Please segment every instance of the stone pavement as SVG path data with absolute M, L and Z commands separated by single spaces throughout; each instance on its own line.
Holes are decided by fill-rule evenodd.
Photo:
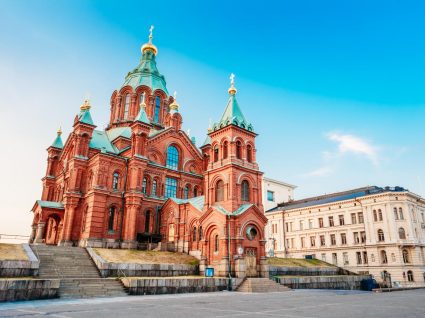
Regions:
M 286 317 L 293 318 L 324 317 L 328 318 L 339 317 L 347 318 L 354 317 L 401 317 L 406 318 L 425 317 L 425 289 L 387 293 L 375 293 L 355 291 L 303 290 L 263 294 L 252 294 L 228 292 L 222 292 L 195 294 L 161 295 L 149 296 L 133 296 L 109 298 L 101 298 L 77 300 L 52 300 L 9 303 L 0 304 L 0 317 L 76 317 L 80 318 L 89 317 L 115 318 L 120 317 L 237 317 L 245 318 L 252 317 Z

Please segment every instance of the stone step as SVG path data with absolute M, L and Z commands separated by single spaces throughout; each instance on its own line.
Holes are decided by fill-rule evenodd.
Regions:
M 237 289 L 238 292 L 248 292 L 246 293 L 253 292 L 257 293 L 276 292 L 281 292 L 291 290 L 287 287 L 279 284 L 273 281 L 266 278 L 247 278 Z

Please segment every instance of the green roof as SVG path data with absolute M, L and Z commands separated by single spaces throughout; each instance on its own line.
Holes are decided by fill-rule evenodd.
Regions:
M 236 99 L 236 94 L 231 94 L 230 96 L 224 112 L 220 121 L 212 126 L 214 131 L 229 125 L 233 124 L 247 130 L 252 131 L 254 130 L 252 124 L 247 121 L 244 116 L 240 108 Z
M 108 137 L 108 135 L 105 131 L 94 130 L 90 142 L 89 147 L 101 150 L 102 152 L 106 152 L 114 154 L 118 154 L 118 149 L 113 145 Z
M 61 137 L 61 136 L 58 132 L 57 136 L 53 142 L 51 146 L 52 147 L 59 148 L 57 149 L 62 149 L 63 147 L 63 143 Z
M 82 110 L 79 115 L 78 120 L 79 118 L 79 122 L 87 124 L 94 126 L 95 126 L 89 110 L 89 109 L 85 110 Z
M 200 211 L 202 211 L 204 205 L 205 199 L 205 197 L 203 196 L 197 196 L 199 197 L 189 198 L 191 199 L 187 199 L 169 198 L 178 204 L 184 204 L 189 203 L 199 210 Z
M 60 202 L 50 201 L 36 200 L 37 204 L 41 207 L 50 208 L 64 209 L 64 205 Z
M 144 107 L 141 107 L 139 112 L 134 121 L 136 122 L 136 121 L 148 124 L 150 124 L 150 122 L 148 118 Z
M 106 131 L 106 133 L 110 141 L 112 141 L 119 137 L 122 137 L 130 139 L 131 137 L 131 128 L 129 127 L 119 127 L 111 129 L 110 129 Z
M 152 92 L 158 89 L 162 90 L 168 95 L 169 95 L 168 91 L 166 87 L 166 82 L 164 76 L 159 73 L 156 63 L 155 56 L 151 51 L 147 50 L 142 55 L 141 61 L 137 67 L 133 71 L 129 72 L 125 79 L 123 86 L 127 86 L 128 85 L 134 88 L 134 89 L 142 85 L 149 86 L 152 90 Z
M 211 143 L 211 138 L 208 134 L 202 146 L 210 145 Z
M 254 205 L 252 204 L 243 204 L 236 210 L 232 212 L 229 211 L 225 209 L 221 206 L 217 204 L 212 206 L 220 212 L 226 215 L 238 215 L 242 214 L 251 207 Z

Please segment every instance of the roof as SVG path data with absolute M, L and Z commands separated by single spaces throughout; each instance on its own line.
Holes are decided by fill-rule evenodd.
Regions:
M 242 214 L 251 207 L 254 205 L 252 204 L 243 204 L 236 210 L 232 212 L 229 211 L 225 209 L 221 206 L 217 204 L 212 206 L 220 212 L 226 215 L 238 215 Z
M 166 82 L 164 76 L 160 74 L 157 68 L 155 57 L 155 54 L 149 51 L 145 51 L 142 55 L 139 65 L 132 71 L 128 73 L 125 79 L 123 86 L 127 86 L 128 85 L 134 88 L 134 89 L 142 85 L 148 86 L 154 91 L 158 89 L 162 90 L 168 95 L 169 95 L 168 91 L 166 87 Z
M 369 186 L 367 187 L 359 188 L 346 191 L 329 194 L 321 196 L 312 197 L 280 204 L 276 207 L 270 210 L 266 211 L 266 213 L 296 209 L 313 206 L 331 203 L 340 201 L 356 199 L 357 198 L 380 193 L 391 192 L 407 192 L 408 190 L 401 187 L 387 187 L 383 188 L 375 186 Z
M 108 137 L 108 133 L 104 131 L 94 130 L 90 142 L 89 147 L 101 150 L 102 152 L 106 152 L 114 154 L 118 154 L 119 152 L 117 148 L 111 143 L 111 139 L 109 138 Z
M 150 122 L 148 118 L 144 107 L 141 107 L 139 112 L 134 120 L 134 122 L 140 122 L 148 124 L 150 124 Z
M 60 202 L 51 201 L 37 200 L 36 203 L 41 207 L 45 208 L 49 208 L 64 209 L 64 205 Z
M 129 127 L 119 127 L 111 129 L 110 129 L 106 131 L 106 133 L 110 141 L 112 141 L 119 137 L 122 137 L 130 139 L 131 137 L 131 128 Z
M 191 199 L 187 199 L 169 198 L 178 204 L 184 204 L 189 203 L 199 210 L 202 211 L 204 205 L 205 199 L 205 197 L 203 196 L 197 196 L 199 197 L 189 198 Z
M 60 133 L 59 135 L 58 133 L 57 136 L 53 142 L 51 146 L 52 147 L 59 148 L 57 149 L 62 149 L 63 147 L 63 143 L 61 137 Z
M 90 113 L 89 109 L 85 110 L 82 110 L 79 115 L 78 118 L 79 122 L 94 126 L 94 123 Z
M 208 134 L 204 142 L 201 147 L 208 145 L 212 144 L 211 143 L 211 138 Z
M 290 184 L 285 182 L 273 179 L 267 177 L 263 177 L 263 181 L 277 184 L 292 188 L 294 189 L 298 187 L 295 185 Z
M 224 127 L 228 125 L 233 124 L 247 130 L 252 131 L 254 130 L 252 124 L 247 121 L 244 116 L 240 108 L 236 99 L 236 94 L 231 94 L 230 96 L 224 112 L 222 116 L 221 120 L 213 125 L 213 129 L 214 131 Z

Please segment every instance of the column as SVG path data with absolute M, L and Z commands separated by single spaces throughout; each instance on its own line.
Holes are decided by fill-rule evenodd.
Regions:
M 139 207 L 138 205 L 127 205 L 126 208 L 125 226 L 124 231 L 123 239 L 122 248 L 129 248 L 129 249 L 137 247 L 136 234 L 137 211 Z
M 43 238 L 45 226 L 46 223 L 41 221 L 37 224 L 36 236 L 35 237 L 34 243 L 37 244 L 43 243 Z
M 32 244 L 34 242 L 36 235 L 37 230 L 37 226 L 38 225 L 34 224 L 31 227 L 32 229 L 29 241 L 29 244 Z
M 75 206 L 71 205 L 73 206 L 68 205 L 65 210 L 64 223 L 63 234 L 61 239 L 59 245 L 67 246 L 71 246 L 73 245 L 72 240 L 72 233 L 73 225 L 75 210 Z

